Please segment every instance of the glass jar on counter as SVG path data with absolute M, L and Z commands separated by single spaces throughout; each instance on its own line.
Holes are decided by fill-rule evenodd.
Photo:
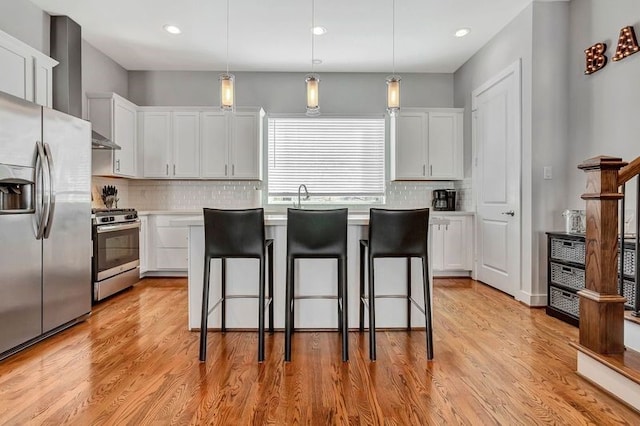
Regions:
M 565 210 L 562 215 L 565 219 L 565 232 L 572 234 L 581 234 L 585 233 L 586 229 L 585 217 L 586 217 L 584 210 Z

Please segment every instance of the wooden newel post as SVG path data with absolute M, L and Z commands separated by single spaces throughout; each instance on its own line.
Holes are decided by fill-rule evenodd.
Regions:
M 580 329 L 579 336 L 579 344 L 599 354 L 615 354 L 624 352 L 624 304 L 626 299 L 618 294 L 617 272 L 618 246 L 618 201 L 623 197 L 618 188 L 618 172 L 626 163 L 620 158 L 600 156 L 587 160 L 577 167 L 587 173 L 586 192 L 581 196 L 586 202 L 586 261 L 585 270 L 586 288 L 578 292 L 580 299 Z

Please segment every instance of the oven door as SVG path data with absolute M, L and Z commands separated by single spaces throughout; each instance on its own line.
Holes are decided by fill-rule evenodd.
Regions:
M 140 221 L 119 224 L 101 225 L 95 226 L 94 235 L 94 281 L 101 281 L 121 273 L 139 266 L 139 243 Z

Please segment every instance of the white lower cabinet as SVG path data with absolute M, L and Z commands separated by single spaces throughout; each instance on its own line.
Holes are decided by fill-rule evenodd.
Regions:
M 432 216 L 430 232 L 432 233 L 432 253 L 431 253 L 434 275 L 447 275 L 458 274 L 469 275 L 472 269 L 473 249 L 473 225 L 472 216 L 468 215 L 439 215 Z
M 200 216 L 193 216 L 182 214 L 149 214 L 147 221 L 146 262 L 147 266 L 145 269 L 144 274 L 148 276 L 159 275 L 186 275 L 188 267 L 188 228 L 185 226 L 175 226 L 171 224 L 175 219 L 191 218 L 196 219 Z M 143 262 L 142 257 L 142 242 L 141 245 L 141 263 Z

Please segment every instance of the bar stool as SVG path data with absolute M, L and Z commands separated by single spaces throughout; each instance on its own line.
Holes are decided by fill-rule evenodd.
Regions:
M 287 254 L 285 330 L 285 361 L 291 361 L 291 339 L 294 328 L 294 299 L 338 299 L 338 327 L 342 334 L 342 361 L 348 361 L 348 311 L 346 282 L 347 238 L 347 222 L 348 208 L 330 210 L 312 210 L 288 209 L 287 218 Z M 316 259 L 319 258 L 336 258 L 338 263 L 337 296 L 294 296 L 295 278 L 295 259 Z
M 359 325 L 360 331 L 364 331 L 364 312 L 366 304 L 369 310 L 369 352 L 371 360 L 376 360 L 375 318 L 375 298 L 407 298 L 407 330 L 411 329 L 411 306 L 412 302 L 425 316 L 426 324 L 427 356 L 429 360 L 433 359 L 433 347 L 430 288 L 429 284 L 427 243 L 429 214 L 429 209 L 396 210 L 376 209 L 371 208 L 370 212 L 369 231 L 368 240 L 364 239 L 360 240 L 360 310 Z M 394 257 L 407 258 L 407 295 L 376 295 L 374 284 L 374 258 Z M 411 296 L 411 258 L 421 258 L 422 263 L 424 294 L 424 306 L 420 306 Z M 365 252 L 368 247 L 368 295 L 365 294 L 364 274 L 365 268 Z
M 203 363 L 206 359 L 207 325 L 208 315 L 221 304 L 221 331 L 226 332 L 226 300 L 234 298 L 258 298 L 258 361 L 263 362 L 264 356 L 265 305 L 269 307 L 269 330 L 271 335 L 274 330 L 273 297 L 273 239 L 265 239 L 264 212 L 262 208 L 239 210 L 225 210 L 204 208 L 205 245 L 202 311 L 200 338 L 200 351 L 199 358 Z M 259 258 L 259 286 L 257 295 L 226 295 L 226 261 L 233 258 Z M 213 258 L 221 259 L 222 272 L 221 277 L 221 298 L 209 310 L 210 264 Z M 268 252 L 269 263 L 268 290 L 268 297 L 265 296 L 265 256 Z

